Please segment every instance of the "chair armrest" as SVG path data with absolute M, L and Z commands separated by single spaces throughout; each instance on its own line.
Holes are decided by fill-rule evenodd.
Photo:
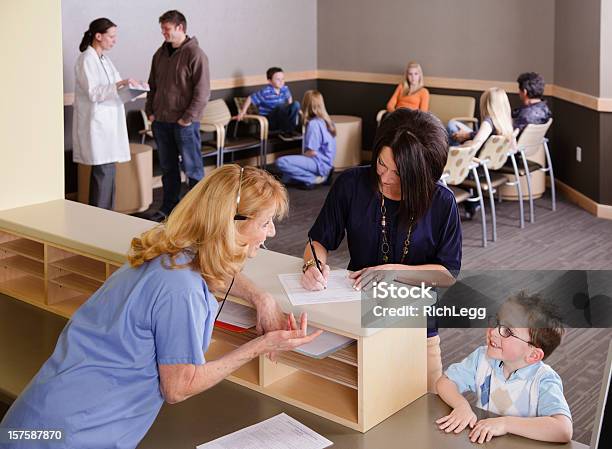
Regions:
M 454 117 L 450 119 L 461 122 L 462 122 L 468 125 L 471 125 L 472 129 L 476 131 L 478 130 L 479 121 L 477 118 L 473 117 Z
M 225 141 L 225 127 L 221 125 L 213 123 L 204 122 L 200 121 L 200 132 L 212 132 L 216 134 L 217 148 L 223 148 Z
M 454 117 L 450 119 L 453 120 L 462 122 L 477 123 L 480 121 L 476 118 L 474 117 Z
M 383 110 L 379 110 L 376 116 L 376 120 L 377 124 L 379 124 L 383 116 L 387 111 L 386 109 L 381 109 Z
M 483 158 L 473 157 L 472 161 L 486 168 L 490 162 L 490 160 L 489 158 L 481 159 Z
M 259 126 L 260 134 L 260 140 L 267 140 L 268 137 L 269 123 L 267 118 L 263 116 L 259 115 L 254 115 L 248 114 L 243 116 L 243 119 L 249 121 L 254 121 L 258 122 Z

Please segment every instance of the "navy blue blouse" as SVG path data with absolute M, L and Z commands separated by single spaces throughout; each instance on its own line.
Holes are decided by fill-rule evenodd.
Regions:
M 325 203 L 309 233 L 310 237 L 321 244 L 329 251 L 337 250 L 346 233 L 350 255 L 349 270 L 355 270 L 383 264 L 381 248 L 382 241 L 381 210 L 381 200 L 380 193 L 372 189 L 369 178 L 370 167 L 359 167 L 343 172 L 333 185 L 326 199 Z M 408 265 L 439 264 L 447 268 L 456 278 L 461 267 L 462 247 L 462 237 L 459 213 L 453 193 L 442 184 L 438 184 L 433 199 L 432 205 L 425 215 L 413 225 L 408 254 L 404 263 Z M 400 263 L 404 241 L 408 233 L 407 225 L 400 228 L 398 222 L 399 201 L 395 201 L 385 198 L 387 227 L 391 246 L 390 263 Z

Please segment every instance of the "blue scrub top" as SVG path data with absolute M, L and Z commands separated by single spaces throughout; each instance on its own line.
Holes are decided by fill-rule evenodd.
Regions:
M 327 176 L 332 168 L 336 153 L 336 142 L 335 137 L 331 135 L 324 120 L 320 118 L 316 117 L 308 122 L 303 139 L 303 150 L 314 150 L 316 153 L 314 160 L 317 166 L 317 171 L 319 176 Z
M 167 269 L 169 257 L 161 256 L 134 269 L 126 265 L 112 275 L 96 293 L 75 313 L 62 332 L 54 352 L 9 410 L 0 424 L 1 428 L 62 429 L 66 437 L 65 443 L 49 443 L 48 448 L 134 448 L 146 433 L 156 417 L 164 401 L 160 391 L 158 364 L 205 364 L 204 354 L 209 346 L 218 304 L 200 274 L 188 268 Z M 186 256 L 179 256 L 178 262 L 187 262 Z M 22 448 L 18 442 L 10 448 Z M 24 441 L 24 448 L 34 447 Z M 36 448 L 48 446 L 37 443 Z

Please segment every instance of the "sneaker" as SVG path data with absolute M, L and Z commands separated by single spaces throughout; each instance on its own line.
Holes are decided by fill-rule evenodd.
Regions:
M 280 133 L 278 136 L 280 139 L 286 142 L 288 142 L 294 140 L 291 133 Z
M 291 137 L 291 140 L 302 140 L 303 136 L 301 132 L 295 131 L 294 131 L 290 133 Z

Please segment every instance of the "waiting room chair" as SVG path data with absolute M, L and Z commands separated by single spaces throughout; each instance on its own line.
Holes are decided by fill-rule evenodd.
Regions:
M 482 246 L 486 248 L 487 242 L 486 220 L 482 190 L 477 171 L 478 164 L 472 160 L 480 147 L 476 145 L 449 147 L 448 158 L 441 179 L 442 182 L 450 188 L 453 192 L 457 203 L 461 203 L 465 201 L 472 202 L 480 202 L 481 212 L 482 238 Z M 475 181 L 477 194 L 475 197 L 472 192 L 459 187 L 466 179 L 471 172 Z
M 476 100 L 472 97 L 434 94 L 430 94 L 429 111 L 439 118 L 445 125 L 451 120 L 458 120 L 470 125 L 473 129 L 477 129 L 478 119 L 474 117 Z M 377 124 L 379 124 L 387 109 L 383 109 L 378 112 L 376 118 Z
M 501 185 L 513 185 L 517 188 L 519 200 L 519 224 L 522 229 L 524 227 L 522 195 L 520 182 L 510 182 L 509 177 L 498 170 L 504 166 L 509 158 L 514 158 L 517 152 L 515 140 L 504 136 L 492 135 L 487 140 L 478 153 L 478 157 L 473 159 L 481 167 L 484 174 L 485 183 L 481 185 L 483 192 L 488 192 L 491 210 L 492 232 L 492 240 L 497 241 L 496 214 L 494 194 Z M 476 188 L 476 181 L 468 178 L 460 185 L 463 187 Z M 513 164 L 516 166 L 516 159 Z
M 258 123 L 258 137 L 249 136 L 241 137 L 236 137 L 236 130 L 237 122 L 231 115 L 230 111 L 225 101 L 221 99 L 217 99 L 209 102 L 204 110 L 202 118 L 200 122 L 201 126 L 200 131 L 214 133 L 216 139 L 203 142 L 202 157 L 213 155 L 217 156 L 216 167 L 223 165 L 223 157 L 225 153 L 232 153 L 243 150 L 259 148 L 259 166 L 265 166 L 267 133 L 268 129 L 267 119 L 261 116 L 247 115 L 244 118 L 245 121 L 252 121 Z M 231 136 L 228 136 L 228 126 L 233 121 L 235 125 L 234 132 Z
M 543 124 L 530 124 L 525 127 L 519 137 L 517 143 L 518 152 L 520 153 L 522 162 L 522 167 L 517 170 L 516 175 L 513 168 L 507 164 L 500 169 L 503 173 L 511 174 L 515 174 L 517 182 L 520 182 L 520 176 L 525 176 L 528 189 L 528 195 L 530 210 L 530 221 L 532 224 L 535 220 L 535 214 L 531 180 L 531 173 L 536 171 L 549 172 L 551 183 L 552 211 L 556 211 L 556 197 L 553 168 L 548 147 L 548 140 L 545 135 L 552 123 L 552 118 Z M 528 158 L 535 154 L 542 145 L 544 148 L 546 159 L 545 166 L 544 166 Z
M 144 144 L 147 137 L 148 137 L 152 139 L 154 138 L 152 130 L 151 122 L 149 120 L 144 110 L 142 109 L 141 108 L 140 112 L 143 122 L 144 128 L 138 132 L 141 136 L 141 144 Z

